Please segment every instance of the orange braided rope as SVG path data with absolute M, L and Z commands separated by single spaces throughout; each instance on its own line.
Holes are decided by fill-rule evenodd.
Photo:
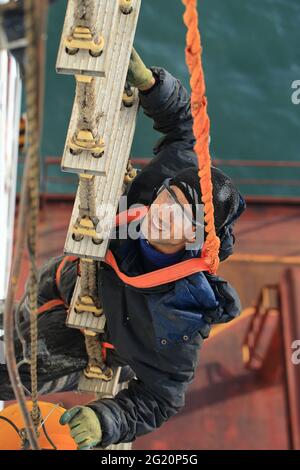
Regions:
M 216 234 L 214 221 L 213 188 L 211 174 L 211 159 L 209 149 L 210 121 L 207 110 L 206 88 L 202 62 L 202 48 L 200 34 L 198 26 L 197 0 L 181 0 L 186 8 L 183 18 L 187 29 L 186 41 L 187 41 L 185 52 L 187 65 L 191 76 L 190 82 L 191 88 L 191 108 L 194 121 L 193 130 L 196 141 L 194 149 L 198 158 L 200 183 L 204 208 L 205 231 L 207 235 L 202 254 L 208 261 L 211 273 L 215 274 L 218 268 L 219 263 L 219 259 L 218 255 L 220 246 L 220 241 Z

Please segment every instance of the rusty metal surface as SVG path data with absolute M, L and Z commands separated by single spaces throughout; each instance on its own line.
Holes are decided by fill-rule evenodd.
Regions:
M 259 370 L 263 367 L 270 345 L 278 327 L 279 307 L 279 299 L 278 286 L 264 286 L 261 290 L 255 311 L 250 320 L 243 343 L 243 360 L 246 367 L 253 370 Z M 272 323 L 273 328 L 269 328 Z
M 246 370 L 243 365 L 241 349 L 241 343 L 247 327 L 249 317 L 243 322 L 239 322 L 231 329 L 219 335 L 215 339 L 205 342 L 201 351 L 199 364 L 194 381 L 187 390 L 185 408 L 152 434 L 140 437 L 133 445 L 133 449 L 152 449 L 189 450 L 193 449 L 226 450 L 238 450 L 289 449 L 290 445 L 287 430 L 285 399 L 282 368 L 270 377 L 262 377 L 257 372 Z M 271 360 L 280 364 L 282 353 L 277 349 Z
M 285 363 L 286 367 L 287 387 L 286 389 L 288 401 L 288 418 L 290 429 L 292 448 L 296 450 L 300 450 L 300 364 L 295 363 L 292 359 L 293 349 L 293 343 L 298 340 L 300 346 L 300 268 L 287 269 L 283 274 L 280 285 L 281 297 L 282 326 L 283 330 Z

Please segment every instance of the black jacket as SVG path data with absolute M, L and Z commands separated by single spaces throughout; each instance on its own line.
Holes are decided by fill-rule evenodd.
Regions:
M 198 363 L 200 347 L 209 333 L 212 324 L 231 320 L 241 312 L 241 306 L 237 293 L 227 282 L 216 276 L 201 272 L 175 282 L 148 289 L 137 289 L 123 283 L 106 263 L 99 263 L 98 276 L 99 295 L 102 301 L 107 321 L 103 339 L 113 344 L 116 349 L 107 351 L 107 365 L 130 365 L 137 378 L 131 380 L 127 389 L 121 391 L 112 399 L 102 399 L 89 405 L 97 414 L 101 423 L 103 434 L 101 446 L 105 447 L 113 443 L 134 441 L 138 437 L 159 427 L 184 406 L 186 389 L 193 380 Z M 180 170 L 189 166 L 197 166 L 197 158 L 193 150 L 195 140 L 193 134 L 189 95 L 180 82 L 164 69 L 152 67 L 157 79 L 155 87 L 148 92 L 140 93 L 140 103 L 146 114 L 154 120 L 154 128 L 164 134 L 154 148 L 155 157 L 133 182 L 128 192 L 129 205 L 138 202 L 148 204 L 151 199 L 153 189 L 167 177 L 172 177 Z M 58 297 L 65 303 L 39 315 L 39 345 L 38 362 L 40 387 L 63 376 L 67 376 L 83 369 L 87 362 L 87 358 L 82 334 L 78 331 L 65 326 L 66 311 L 72 297 L 77 275 L 77 260 L 69 260 L 62 271 L 60 286 L 55 285 L 56 271 L 63 257 L 57 257 L 49 261 L 40 271 L 39 307 Z M 142 273 L 142 264 L 136 242 L 129 240 L 122 242 L 112 239 L 110 246 L 122 271 L 130 276 Z M 245 204 L 241 196 L 240 207 L 221 235 L 221 260 L 232 254 L 234 238 L 232 231 L 234 222 L 245 208 Z M 11 399 L 6 367 L 0 367 L 0 399 Z M 21 328 L 25 338 L 29 338 L 29 326 L 28 311 L 24 307 Z M 29 369 L 26 365 L 21 367 L 21 380 L 29 388 Z M 20 343 L 16 342 L 17 360 L 22 358 L 22 350 Z
M 103 399 L 89 406 L 96 412 L 101 422 L 103 433 L 102 446 L 113 443 L 134 441 L 136 437 L 153 431 L 184 407 L 186 390 L 194 377 L 199 358 L 199 351 L 203 341 L 209 334 L 211 324 L 228 321 L 240 314 L 241 308 L 237 293 L 227 282 L 215 276 L 202 272 L 172 283 L 149 289 L 137 289 L 123 283 L 111 268 L 102 263 L 99 270 L 99 290 L 107 320 L 105 339 L 115 345 L 115 351 L 108 351 L 108 357 L 130 365 L 138 377 L 130 381 L 128 389 L 123 390 L 113 399 Z M 155 157 L 133 182 L 128 194 L 128 207 L 136 202 L 149 204 L 155 186 L 159 185 L 165 178 L 173 176 L 180 170 L 189 166 L 197 166 L 197 159 L 193 150 L 194 140 L 189 95 L 180 82 L 164 69 L 156 67 L 151 69 L 158 78 L 156 86 L 147 93 L 140 93 L 140 101 L 146 115 L 154 119 L 154 128 L 164 134 L 154 148 Z M 143 273 L 137 242 L 129 240 L 122 244 L 114 240 L 110 246 L 116 257 L 121 271 L 131 276 Z M 223 233 L 222 247 L 223 259 L 231 254 L 233 245 L 232 222 Z M 245 206 L 242 198 L 236 217 L 240 215 Z

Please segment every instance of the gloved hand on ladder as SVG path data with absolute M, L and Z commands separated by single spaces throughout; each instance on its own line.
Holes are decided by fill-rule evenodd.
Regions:
M 155 83 L 155 79 L 151 70 L 147 68 L 138 54 L 134 48 L 132 50 L 127 77 L 127 81 L 129 85 L 137 88 L 143 91 L 150 89 Z
M 78 450 L 88 450 L 93 447 L 100 443 L 102 438 L 102 432 L 100 422 L 95 412 L 91 409 L 87 407 L 83 406 L 76 406 L 67 411 L 61 416 L 60 420 L 60 424 L 63 425 L 68 424 L 70 428 L 72 438 L 73 438 L 78 446 Z

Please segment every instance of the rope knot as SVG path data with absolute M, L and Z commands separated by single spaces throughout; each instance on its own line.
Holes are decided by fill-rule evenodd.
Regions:
M 219 259 L 218 255 L 220 246 L 220 239 L 216 235 L 211 238 L 207 238 L 205 242 L 204 246 L 202 250 L 202 255 L 206 260 L 206 261 L 209 266 L 209 272 L 212 274 L 216 274 L 219 264 Z

